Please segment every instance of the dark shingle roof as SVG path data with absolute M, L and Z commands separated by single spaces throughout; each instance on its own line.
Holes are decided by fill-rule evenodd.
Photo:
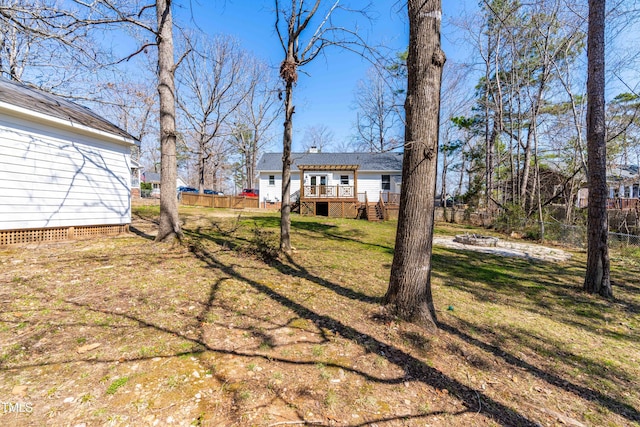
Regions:
M 291 153 L 292 165 L 292 170 L 296 170 L 298 165 L 357 165 L 361 171 L 402 171 L 403 153 L 397 152 L 387 152 L 385 153 Z M 257 171 L 278 171 L 282 170 L 282 153 L 265 153 L 257 164 Z
M 70 121 L 94 129 L 136 141 L 131 135 L 87 108 L 66 100 L 58 96 L 47 93 L 15 82 L 0 78 L 0 101 L 19 107 L 60 119 Z

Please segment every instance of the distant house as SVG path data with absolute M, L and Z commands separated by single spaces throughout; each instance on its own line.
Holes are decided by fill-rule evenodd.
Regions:
M 615 165 L 607 168 L 608 204 L 608 209 L 635 209 L 640 207 L 640 171 L 638 165 Z M 588 207 L 588 189 L 585 182 L 585 186 L 579 190 L 578 196 L 577 207 Z
M 143 171 L 141 175 L 141 182 L 145 183 L 150 184 L 151 188 L 151 196 L 159 197 L 160 193 L 160 187 L 161 177 L 159 173 Z
M 159 173 L 151 172 L 144 171 L 141 175 L 141 181 L 146 183 L 151 184 L 151 195 L 154 197 L 160 197 L 161 176 Z M 178 176 L 176 182 L 176 188 L 181 187 L 187 186 L 186 182 L 182 178 Z
M 618 165 L 607 169 L 607 181 L 609 189 L 609 198 L 637 199 L 640 195 L 640 177 L 638 165 Z
M 52 95 L 0 78 L 0 244 L 5 244 L 44 240 L 57 240 L 76 236 L 115 233 L 125 230 L 131 221 L 131 198 L 132 176 L 131 147 L 138 143 L 131 135 L 86 108 Z
M 137 198 L 141 197 L 141 191 L 140 187 L 142 170 L 142 166 L 135 160 L 131 159 L 131 193 L 133 198 Z
M 328 153 L 308 152 L 306 153 L 292 153 L 291 178 L 290 191 L 294 199 L 299 201 L 300 213 L 304 215 L 317 215 L 341 217 L 356 217 L 361 206 L 389 201 L 389 196 L 400 193 L 403 154 L 398 152 L 376 153 Z M 267 153 L 262 156 L 257 166 L 259 177 L 259 193 L 261 201 L 278 201 L 281 196 L 282 168 L 282 153 Z

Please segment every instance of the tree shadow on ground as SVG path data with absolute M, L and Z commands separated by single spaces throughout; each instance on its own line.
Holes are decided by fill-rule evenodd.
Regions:
M 394 346 L 382 342 L 370 335 L 362 333 L 332 317 L 319 314 L 301 304 L 266 286 L 241 274 L 231 266 L 226 265 L 218 260 L 215 255 L 200 245 L 194 245 L 191 249 L 196 257 L 207 264 L 211 268 L 222 271 L 226 274 L 249 285 L 276 302 L 290 310 L 300 317 L 311 321 L 318 329 L 322 330 L 327 328 L 338 333 L 343 337 L 359 345 L 366 343 L 367 349 L 383 355 L 391 363 L 403 368 L 404 376 L 392 379 L 378 378 L 346 366 L 336 365 L 342 369 L 354 372 L 363 377 L 368 381 L 397 384 L 407 381 L 419 381 L 437 389 L 446 389 L 451 395 L 456 396 L 469 411 L 479 411 L 504 426 L 537 426 L 538 424 L 499 402 L 447 376 L 416 358 Z M 486 403 L 481 406 L 480 401 Z
M 638 342 L 638 336 L 631 330 L 627 335 L 606 328 L 602 314 L 612 309 L 612 304 L 632 314 L 637 308 L 633 302 L 626 300 L 611 301 L 591 298 L 584 294 L 576 281 L 582 278 L 580 269 L 575 261 L 560 264 L 548 262 L 533 262 L 515 258 L 508 258 L 462 250 L 439 248 L 433 257 L 433 276 L 441 279 L 445 285 L 468 293 L 478 300 L 519 306 L 521 310 L 532 312 L 576 328 L 586 330 L 595 335 L 604 335 L 612 339 Z M 561 358 L 567 366 L 600 378 L 606 378 L 614 383 L 621 381 L 633 384 L 635 380 L 626 372 L 573 353 L 566 349 L 566 343 L 555 341 L 546 336 L 534 337 L 530 330 L 504 325 L 496 329 L 485 327 L 456 318 L 459 327 L 448 321 L 440 321 L 441 329 L 503 360 L 513 366 L 524 370 L 552 385 L 598 404 L 632 421 L 640 421 L 640 412 L 635 408 L 603 393 L 572 382 L 550 371 L 533 365 L 511 354 L 497 344 L 491 344 L 462 331 L 473 331 L 475 336 L 490 337 L 496 343 L 514 341 L 538 354 Z M 584 321 L 576 320 L 576 316 L 580 316 L 580 310 L 584 310 Z
M 366 241 L 368 234 L 358 228 L 342 229 L 338 232 L 339 226 L 331 223 L 321 223 L 317 221 L 294 220 L 291 221 L 291 229 L 298 233 L 310 235 L 315 234 L 317 238 L 326 238 L 341 242 L 351 242 L 363 247 L 379 249 L 387 253 L 393 253 L 393 247 Z M 279 217 L 250 216 L 244 218 L 253 221 L 257 226 L 265 228 L 276 229 L 280 227 L 280 221 Z
M 632 332 L 624 335 L 594 323 L 593 319 L 605 320 L 603 316 L 612 310 L 614 305 L 616 310 L 622 309 L 630 314 L 637 313 L 640 307 L 628 299 L 620 299 L 608 300 L 591 297 L 581 291 L 583 270 L 577 261 L 558 263 L 540 261 L 536 262 L 518 258 L 511 258 L 463 250 L 437 248 L 433 255 L 433 276 L 442 280 L 447 285 L 471 294 L 480 301 L 504 301 L 508 299 L 510 303 L 525 300 L 526 304 L 519 303 L 520 308 L 543 316 L 550 316 L 555 320 L 599 334 L 604 334 L 612 338 L 639 342 L 640 337 Z
M 165 357 L 194 353 L 213 352 L 239 357 L 258 357 L 291 365 L 312 364 L 317 362 L 295 360 L 269 355 L 259 351 L 242 351 L 220 348 L 207 341 L 202 326 L 217 302 L 220 287 L 224 280 L 237 280 L 294 313 L 300 318 L 307 320 L 317 328 L 325 342 L 331 338 L 323 332 L 328 329 L 336 332 L 353 343 L 383 356 L 386 360 L 402 369 L 403 375 L 390 379 L 381 377 L 338 363 L 329 365 L 354 373 L 371 382 L 387 384 L 399 384 L 410 381 L 418 381 L 433 388 L 448 390 L 450 395 L 456 397 L 467 409 L 463 411 L 447 413 L 452 416 L 470 412 L 480 412 L 501 425 L 533 426 L 539 424 L 483 393 L 453 379 L 393 345 L 387 344 L 368 334 L 363 333 L 333 317 L 321 314 L 283 294 L 245 275 L 233 263 L 225 263 L 210 249 L 203 244 L 208 241 L 218 244 L 228 240 L 203 234 L 193 236 L 194 242 L 190 249 L 192 254 L 209 269 L 222 272 L 225 276 L 210 285 L 208 294 L 199 312 L 189 324 L 197 330 L 197 336 L 185 334 L 182 329 L 169 328 L 131 312 L 123 312 L 97 307 L 90 303 L 75 301 L 69 296 L 64 299 L 65 303 L 80 308 L 125 319 L 145 328 L 150 328 L 183 340 L 193 346 L 188 351 L 169 354 Z M 444 322 L 442 329 L 470 344 L 501 358 L 512 365 L 526 370 L 535 376 L 555 386 L 597 403 L 630 420 L 640 420 L 638 411 L 600 393 L 578 385 L 572 384 L 560 378 L 507 353 L 501 348 L 466 334 L 451 324 Z M 306 278 L 344 297 L 370 304 L 377 302 L 375 298 L 348 289 L 323 278 L 312 275 L 302 266 L 288 259 L 289 264 L 280 263 L 281 273 Z M 61 297 L 45 288 L 36 288 L 43 297 L 52 300 Z M 118 361 L 109 359 L 95 360 L 78 356 L 67 363 L 84 360 L 90 363 Z M 270 344 L 270 336 L 256 331 L 261 342 Z M 406 416 L 394 418 L 386 418 L 369 422 L 380 422 L 392 420 L 406 420 Z M 509 292 L 507 277 L 503 277 L 502 291 Z M 468 323 L 463 329 L 468 330 L 477 327 Z M 424 418 L 441 412 L 425 413 Z M 29 365 L 24 364 L 10 367 L 14 369 Z M 141 357 L 129 360 L 143 360 L 148 358 Z M 458 259 L 449 259 L 450 264 Z M 256 330 L 246 329 L 253 334 Z M 4 363 L 0 369 L 7 369 Z M 407 339 L 415 339 L 409 335 Z
M 368 303 L 381 303 L 381 297 L 368 295 L 340 285 L 313 274 L 299 263 L 297 263 L 293 257 L 285 255 L 287 262 L 283 262 L 275 256 L 269 257 L 263 260 L 270 266 L 274 268 L 282 274 L 294 277 L 308 280 L 332 291 L 337 294 L 353 300 L 356 300 Z M 200 228 L 186 232 L 190 237 L 199 241 L 210 241 L 223 247 L 237 248 L 240 242 L 247 245 L 260 246 L 254 248 L 256 253 L 267 250 L 264 246 L 269 243 L 261 242 L 263 245 L 257 245 L 256 242 L 244 237 L 240 237 L 236 235 L 213 235 L 206 230 Z M 275 252 L 276 248 L 271 248 Z
M 331 339 L 327 331 L 333 331 L 341 337 L 371 352 L 375 352 L 400 369 L 403 374 L 392 378 L 385 378 L 337 361 L 328 365 L 360 376 L 363 380 L 375 383 L 397 385 L 416 381 L 438 390 L 447 390 L 450 397 L 458 399 L 465 409 L 461 411 L 429 412 L 419 415 L 412 414 L 381 418 L 380 422 L 385 421 L 427 418 L 432 415 L 444 414 L 453 415 L 478 412 L 505 426 L 537 426 L 538 424 L 513 409 L 481 392 L 459 382 L 395 346 L 383 342 L 371 335 L 364 333 L 330 316 L 322 314 L 243 274 L 235 264 L 223 262 L 214 252 L 200 244 L 191 245 L 190 251 L 207 268 L 224 274 L 211 284 L 199 310 L 186 318 L 188 322 L 178 327 L 167 326 L 150 318 L 154 313 L 138 314 L 134 309 L 122 310 L 111 307 L 108 300 L 78 298 L 73 296 L 63 296 L 43 284 L 37 284 L 26 281 L 20 284 L 30 290 L 28 295 L 40 298 L 44 301 L 56 301 L 68 308 L 96 313 L 120 320 L 132 328 L 149 329 L 190 344 L 186 350 L 128 358 L 127 362 L 147 360 L 153 357 L 164 357 L 211 352 L 244 358 L 260 358 L 289 365 L 317 365 L 315 360 L 299 360 L 276 356 L 265 351 L 229 349 L 212 345 L 204 335 L 203 324 L 217 302 L 221 284 L 226 280 L 238 281 L 310 323 L 319 331 L 323 342 Z M 93 364 L 122 362 L 121 357 L 106 358 L 70 353 L 65 360 L 31 364 L 27 361 L 8 364 L 3 362 L 0 369 L 13 371 L 30 367 L 40 367 L 48 365 L 73 364 L 82 361 Z M 269 342 L 269 336 L 258 331 L 260 343 Z M 109 331 L 114 324 L 97 325 Z M 378 422 L 373 418 L 368 424 Z M 193 329 L 194 333 L 187 333 L 188 329 Z M 305 414 L 298 414 L 303 420 Z M 221 383 L 226 380 L 220 376 Z
M 446 322 L 440 322 L 440 328 L 448 333 L 458 337 L 464 341 L 485 351 L 490 353 L 511 365 L 524 370 L 530 373 L 549 384 L 574 394 L 578 397 L 595 402 L 613 412 L 618 414 L 631 421 L 640 421 L 640 412 L 635 408 L 608 396 L 596 390 L 570 382 L 563 378 L 553 373 L 537 367 L 507 352 L 505 352 L 503 348 L 487 343 L 464 332 L 460 328 Z M 479 328 L 477 325 L 458 319 L 458 322 L 463 325 L 465 330 L 476 330 L 482 334 L 491 335 L 495 332 L 485 328 Z M 610 368 L 601 365 L 598 369 L 599 372 L 606 373 Z M 632 384 L 634 379 L 627 378 Z M 589 362 L 589 366 L 593 366 L 593 362 Z M 585 366 L 581 366 L 580 369 L 585 369 Z
M 144 238 L 148 240 L 154 240 L 155 238 L 155 236 L 148 234 L 134 226 L 130 226 L 129 228 L 130 232 L 134 233 L 135 234 L 140 237 Z
M 595 304 L 603 309 L 607 307 L 608 302 L 585 299 L 571 282 L 576 276 L 577 266 L 544 262 L 538 262 L 517 258 L 508 258 L 446 248 L 434 256 L 434 276 L 446 279 L 447 284 L 470 293 L 480 300 L 489 300 L 497 295 L 506 296 L 519 301 L 524 294 L 529 303 L 521 308 L 547 317 L 554 306 L 545 299 L 561 301 L 566 300 L 575 305 L 582 300 L 591 307 Z M 450 325 L 442 323 L 442 329 L 485 351 L 501 356 L 507 363 L 526 370 L 541 380 L 599 404 L 631 420 L 639 419 L 639 412 L 632 407 L 581 385 L 574 384 L 559 376 L 527 363 L 497 347 L 465 334 Z M 483 334 L 495 335 L 497 341 L 506 339 L 505 333 L 511 339 L 518 339 L 520 343 L 536 352 L 543 350 L 541 345 L 552 346 L 549 351 L 557 355 L 564 354 L 566 360 L 579 368 L 613 380 L 622 379 L 629 376 L 624 372 L 580 357 L 561 348 L 561 342 L 554 345 L 546 338 L 540 338 L 536 344 L 534 338 L 510 329 L 498 334 L 475 325 L 467 324 L 464 330 L 475 330 Z M 369 303 L 380 303 L 380 298 L 367 296 L 312 274 L 291 257 L 287 257 L 287 264 L 275 259 L 269 263 L 281 273 L 309 280 L 344 297 Z M 590 330 L 594 333 L 602 333 L 602 329 L 592 323 L 576 321 L 572 316 L 554 314 L 554 318 L 569 325 Z M 636 340 L 632 336 L 618 334 L 612 331 L 604 331 L 612 338 Z M 530 282 L 531 277 L 538 278 L 534 283 Z

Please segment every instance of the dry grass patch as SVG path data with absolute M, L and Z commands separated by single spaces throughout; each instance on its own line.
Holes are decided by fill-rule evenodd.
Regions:
M 32 403 L 32 413 L 0 414 L 2 425 L 281 425 L 297 421 L 320 425 L 429 425 L 452 426 L 485 425 L 637 425 L 640 419 L 640 393 L 635 383 L 640 374 L 638 268 L 636 254 L 614 253 L 615 301 L 604 301 L 580 293 L 585 254 L 575 253 L 573 260 L 562 264 L 535 263 L 437 247 L 434 253 L 433 289 L 443 331 L 435 336 L 390 317 L 378 306 L 387 284 L 393 248 L 394 224 L 337 219 L 292 217 L 293 242 L 297 250 L 290 259 L 276 256 L 278 219 L 274 214 L 185 208 L 181 212 L 186 238 L 183 245 L 159 245 L 152 242 L 158 206 L 137 207 L 133 233 L 123 237 L 4 249 L 0 250 L 0 395 L 3 401 Z M 447 235 L 461 231 L 447 224 Z

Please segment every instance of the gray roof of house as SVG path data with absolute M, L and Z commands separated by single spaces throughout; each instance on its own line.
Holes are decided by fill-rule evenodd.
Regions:
M 403 153 L 399 152 L 387 152 L 385 153 L 291 153 L 292 165 L 292 170 L 297 169 L 298 165 L 357 165 L 361 171 L 402 171 Z M 282 171 L 282 153 L 264 153 L 257 165 L 257 171 Z
M 47 93 L 24 85 L 16 82 L 0 78 L 0 101 L 4 102 L 36 112 L 57 118 L 70 121 L 97 130 L 123 137 L 137 142 L 137 140 L 127 132 L 85 107 L 69 101 L 59 96 Z
M 638 165 L 616 165 L 607 168 L 607 181 L 612 182 L 631 182 L 636 181 L 640 178 Z
M 144 171 L 142 177 L 143 182 L 159 182 L 161 181 L 161 177 L 160 173 L 159 173 Z

